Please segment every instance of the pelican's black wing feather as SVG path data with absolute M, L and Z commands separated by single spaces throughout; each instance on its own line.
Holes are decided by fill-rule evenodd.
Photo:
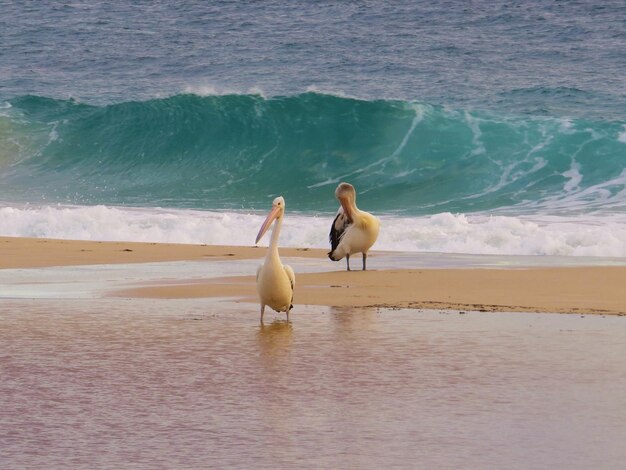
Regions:
M 329 239 L 331 246 L 331 253 L 337 248 L 344 233 L 347 228 L 351 223 L 351 222 L 347 216 L 343 211 L 342 208 L 340 208 L 331 226 L 329 235 Z

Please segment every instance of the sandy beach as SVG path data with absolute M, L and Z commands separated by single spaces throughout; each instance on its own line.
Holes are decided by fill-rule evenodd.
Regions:
M 599 266 L 457 269 L 416 266 L 409 269 L 376 269 L 376 252 L 371 257 L 371 270 L 346 272 L 344 263 L 328 263 L 328 272 L 297 273 L 295 304 L 306 305 L 436 309 L 451 310 L 541 312 L 626 315 L 626 266 Z M 0 268 L 29 268 L 57 266 L 212 260 L 241 260 L 262 258 L 267 250 L 263 247 L 249 247 L 77 241 L 0 237 Z M 204 279 L 171 279 L 114 291 L 108 295 L 116 297 L 178 299 L 191 298 L 228 297 L 245 302 L 256 302 L 254 275 L 246 276 L 208 277 Z M 286 258 L 314 258 L 322 260 L 326 257 L 324 250 L 283 248 L 280 255 Z

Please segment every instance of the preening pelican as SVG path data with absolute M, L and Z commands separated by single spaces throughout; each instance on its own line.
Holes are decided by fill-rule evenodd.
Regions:
M 263 322 L 263 317 L 266 305 L 278 312 L 286 312 L 288 322 L 289 320 L 289 313 L 293 306 L 293 294 L 295 283 L 295 275 L 293 270 L 290 266 L 282 264 L 278 252 L 278 240 L 282 224 L 285 207 L 284 197 L 276 197 L 273 202 L 271 210 L 260 229 L 256 238 L 255 244 L 262 238 L 274 221 L 275 221 L 268 250 L 264 263 L 258 268 L 256 277 L 257 289 L 261 305 L 261 314 L 260 321 Z
M 356 190 L 350 183 L 341 182 L 336 189 L 335 194 L 341 205 L 333 222 L 329 235 L 332 250 L 327 254 L 331 260 L 338 261 L 345 257 L 347 261 L 347 270 L 350 271 L 349 259 L 351 254 L 362 252 L 363 258 L 363 270 L 366 270 L 367 253 L 378 237 L 380 223 L 379 219 L 367 212 L 359 210 L 356 205 Z

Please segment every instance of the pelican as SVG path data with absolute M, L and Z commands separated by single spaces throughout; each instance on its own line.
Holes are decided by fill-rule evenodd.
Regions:
M 261 315 L 260 320 L 262 324 L 266 305 L 278 312 L 286 312 L 288 322 L 289 320 L 289 313 L 293 306 L 293 294 L 295 283 L 295 275 L 293 270 L 290 266 L 282 264 L 278 252 L 278 240 L 283 219 L 285 204 L 284 198 L 280 196 L 274 199 L 271 210 L 260 229 L 256 238 L 255 244 L 262 238 L 274 221 L 275 221 L 267 254 L 263 264 L 257 270 L 256 279 L 257 289 L 261 305 Z
M 367 253 L 378 237 L 380 223 L 379 219 L 367 212 L 359 210 L 356 205 L 356 190 L 350 183 L 341 182 L 334 192 L 341 205 L 333 222 L 329 235 L 332 250 L 327 254 L 331 260 L 338 261 L 345 257 L 347 261 L 347 270 L 350 271 L 349 259 L 351 254 L 362 253 L 363 259 L 363 270 L 366 270 Z

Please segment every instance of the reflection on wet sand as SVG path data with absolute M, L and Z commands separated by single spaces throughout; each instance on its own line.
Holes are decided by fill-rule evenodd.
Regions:
M 260 354 L 261 358 L 270 361 L 279 359 L 289 354 L 293 339 L 293 324 L 290 322 L 277 320 L 269 324 L 260 324 L 257 336 Z
M 259 325 L 256 305 L 198 301 L 13 301 L 0 304 L 0 443 L 1 468 L 302 468 L 608 468 L 619 468 L 626 458 L 626 394 L 626 321 L 622 318 L 519 314 L 465 314 L 410 310 L 298 308 L 291 323 L 270 314 L 265 325 Z
M 258 355 L 260 366 L 257 370 L 256 385 L 259 395 L 260 402 L 258 418 L 263 441 L 267 452 L 274 454 L 278 448 L 282 454 L 287 454 L 289 459 L 298 458 L 291 449 L 296 444 L 295 439 L 298 431 L 292 428 L 294 419 L 291 405 L 294 400 L 290 390 L 290 381 L 293 373 L 292 368 L 292 351 L 294 331 L 293 323 L 282 320 L 277 320 L 269 324 L 261 324 L 258 328 L 257 335 Z

